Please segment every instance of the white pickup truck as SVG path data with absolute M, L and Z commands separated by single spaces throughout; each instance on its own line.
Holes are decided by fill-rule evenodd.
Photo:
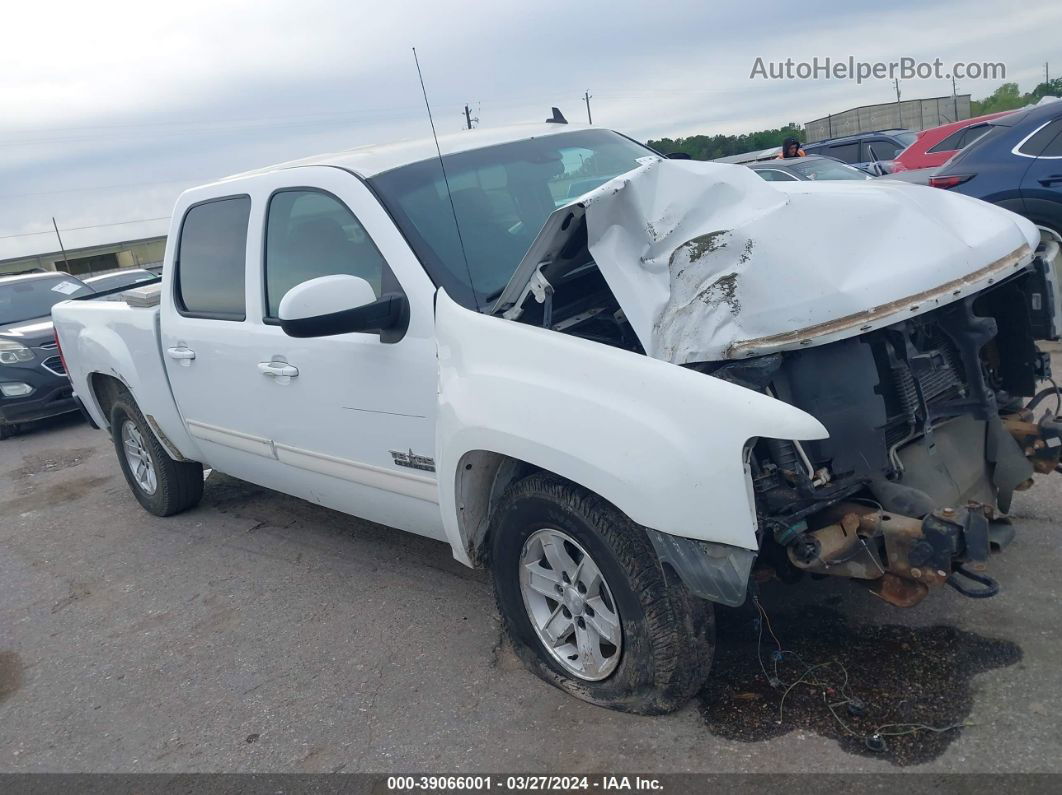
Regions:
M 161 284 L 132 290 L 125 301 L 64 301 L 52 313 L 72 385 L 94 423 L 109 430 L 131 491 L 148 511 L 164 517 L 197 505 L 207 467 L 366 519 L 445 541 L 460 562 L 490 567 L 503 622 L 518 654 L 542 678 L 589 702 L 651 714 L 680 706 L 704 682 L 714 649 L 712 604 L 741 605 L 754 576 L 834 575 L 861 581 L 887 603 L 908 607 L 945 582 L 971 596 L 990 596 L 999 586 L 984 573 L 990 550 L 1014 534 L 1005 517 L 1014 493 L 1059 465 L 1059 424 L 1034 393 L 1050 368 L 1033 339 L 1055 338 L 1058 295 L 1047 249 L 1032 225 L 1008 211 L 949 192 L 894 183 L 767 183 L 744 167 L 669 160 L 609 129 L 549 125 L 469 132 L 432 140 L 350 150 L 239 175 L 184 192 L 174 210 Z

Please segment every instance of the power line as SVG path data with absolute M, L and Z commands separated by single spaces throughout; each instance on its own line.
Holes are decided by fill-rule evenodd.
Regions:
M 54 234 L 60 231 L 62 232 L 77 231 L 138 223 L 143 223 L 164 220 L 170 220 L 170 215 L 161 217 L 144 219 L 136 219 L 124 221 L 99 224 L 68 228 L 60 230 L 57 229 L 34 232 L 13 234 L 0 236 L 0 239 L 5 239 L 46 234 Z

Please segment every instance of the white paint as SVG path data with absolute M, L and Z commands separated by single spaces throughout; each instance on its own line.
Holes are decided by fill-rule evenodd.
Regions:
M 440 502 L 448 538 L 458 559 L 463 559 L 454 491 L 457 462 L 469 450 L 485 450 L 512 456 L 560 474 L 603 496 L 635 521 L 661 531 L 755 549 L 755 515 L 742 458 L 743 445 L 754 435 L 798 440 L 826 438 L 827 433 L 818 420 L 786 403 L 689 369 L 578 338 L 462 309 L 440 290 L 436 305 L 440 382 L 436 454 Z
M 251 197 L 245 289 L 246 320 L 228 321 L 181 316 L 173 305 L 172 250 L 167 251 L 162 287 L 161 346 L 194 350 L 194 360 L 166 361 L 167 376 L 180 412 L 201 449 L 201 460 L 229 475 L 300 496 L 350 514 L 433 537 L 440 537 L 443 528 L 434 497 L 434 477 L 396 466 L 389 450 L 410 450 L 431 457 L 437 385 L 432 307 L 435 289 L 389 217 L 361 181 L 339 169 L 321 166 L 280 169 L 184 193 L 176 206 L 169 240 L 177 241 L 180 220 L 190 205 L 208 198 L 239 194 Z M 277 190 L 309 186 L 330 192 L 352 210 L 393 271 L 411 303 L 409 330 L 400 342 L 385 345 L 376 334 L 356 333 L 305 339 L 289 338 L 278 324 L 265 322 L 262 255 L 266 210 L 270 196 Z M 313 315 L 331 313 L 375 298 L 367 282 L 350 275 L 318 278 L 289 291 L 283 300 L 291 311 Z M 279 375 L 287 365 L 296 369 L 297 376 Z
M 293 320 L 311 318 L 343 311 L 373 303 L 376 299 L 375 293 L 368 281 L 358 276 L 342 274 L 315 278 L 295 286 L 285 294 L 279 304 L 278 315 L 282 320 Z

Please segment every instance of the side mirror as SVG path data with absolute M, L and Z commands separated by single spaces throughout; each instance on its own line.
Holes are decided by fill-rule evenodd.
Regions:
M 281 327 L 288 336 L 299 338 L 327 336 L 354 332 L 379 333 L 382 342 L 397 342 L 404 334 L 408 326 L 409 314 L 408 301 L 404 295 L 396 293 L 386 294 L 377 299 L 371 286 L 365 279 L 350 275 L 333 275 L 308 280 L 289 290 L 282 299 L 278 311 Z

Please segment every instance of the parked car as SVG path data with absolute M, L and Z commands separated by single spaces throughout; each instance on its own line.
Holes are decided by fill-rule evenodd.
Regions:
M 92 289 L 76 278 L 64 273 L 41 272 L 0 278 L 0 440 L 13 436 L 20 424 L 78 410 L 60 353 L 55 342 L 50 312 L 53 305 L 62 300 L 92 293 Z
M 764 162 L 751 163 L 747 165 L 765 181 L 803 181 L 826 180 L 867 180 L 872 179 L 866 172 L 830 157 L 808 155 L 804 157 L 783 159 Z
M 1011 113 L 988 122 L 988 132 L 956 155 L 930 179 L 930 185 L 985 200 L 1018 213 L 1037 225 L 1045 242 L 1062 243 L 1062 102 L 1054 102 Z
M 903 129 L 889 129 L 823 140 L 803 145 L 804 151 L 809 155 L 813 154 L 829 156 L 864 170 L 873 175 L 887 173 L 890 169 L 889 165 L 896 156 L 916 140 L 916 132 Z
M 1059 424 L 1053 416 L 1034 423 L 1021 408 L 1047 364 L 1029 353 L 1035 337 L 1057 337 L 1051 277 L 1033 251 L 1037 229 L 1011 212 L 946 193 L 872 181 L 854 190 L 842 182 L 768 183 L 741 166 L 664 159 L 612 130 L 545 125 L 464 132 L 432 140 L 363 148 L 244 174 L 183 192 L 171 220 L 161 284 L 123 302 L 66 301 L 52 311 L 75 390 L 96 424 L 108 429 L 131 492 L 147 511 L 164 517 L 195 506 L 204 492 L 203 466 L 386 525 L 443 540 L 462 564 L 489 567 L 503 626 L 522 661 L 544 680 L 594 704 L 653 714 L 677 708 L 702 686 L 713 656 L 713 604 L 743 604 L 754 569 L 793 582 L 805 573 L 853 578 L 893 605 L 911 606 L 945 582 L 971 596 L 990 596 L 999 586 L 985 574 L 990 540 L 1003 544 L 1008 528 L 994 521 L 1035 471 L 1052 472 L 1059 462 Z M 593 169 L 605 183 L 558 208 L 571 180 Z
M 954 155 L 989 130 L 987 122 L 1006 115 L 1014 111 L 1004 111 L 970 118 L 931 128 L 916 133 L 916 140 L 894 157 L 892 172 L 924 169 L 942 166 Z
M 875 177 L 875 179 L 882 180 L 890 180 L 925 186 L 929 186 L 931 178 L 941 171 L 941 167 L 932 167 L 928 168 L 896 171 Z
M 138 268 L 126 268 L 97 275 L 84 279 L 85 283 L 89 285 L 97 292 L 101 292 L 126 287 L 132 287 L 139 283 L 152 280 L 158 278 L 157 274 Z

